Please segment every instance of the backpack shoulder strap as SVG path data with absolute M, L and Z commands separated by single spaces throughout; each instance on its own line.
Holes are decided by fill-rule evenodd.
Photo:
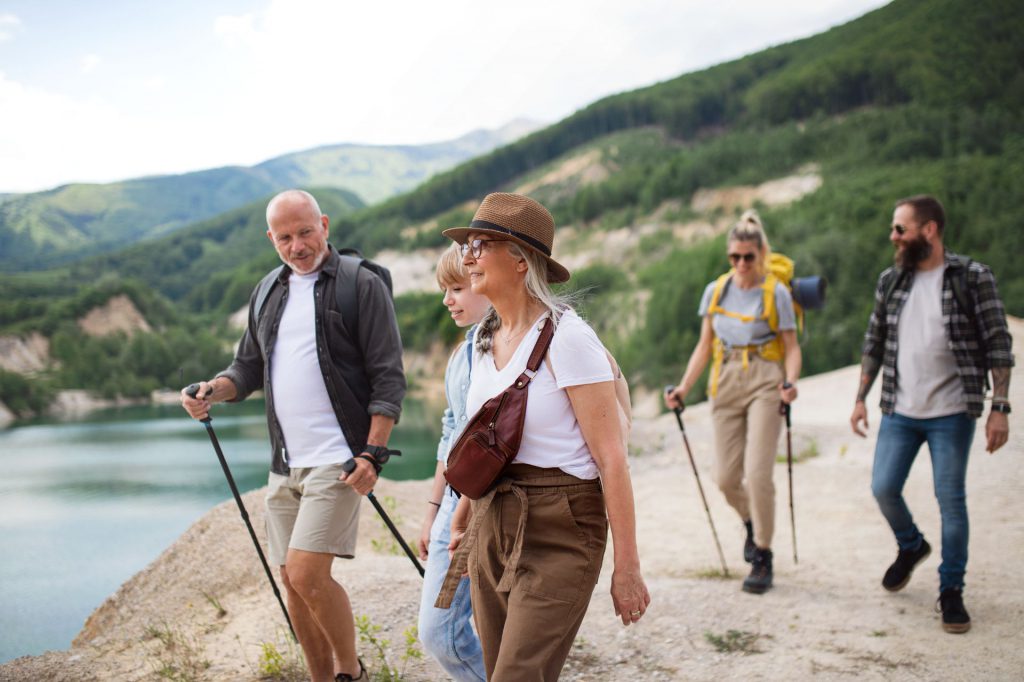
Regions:
M 774 332 L 778 332 L 778 312 L 775 299 L 775 294 L 776 288 L 780 281 L 778 277 L 769 271 L 765 276 L 763 286 L 763 305 L 762 318 L 768 322 L 770 329 Z
M 727 292 L 731 279 L 732 269 L 717 278 L 715 282 L 707 312 L 710 315 L 724 312 L 720 305 L 720 302 Z
M 264 277 L 257 286 L 255 295 L 253 301 L 253 315 L 254 319 L 258 320 L 262 312 L 263 307 L 270 293 L 277 282 L 284 266 L 282 265 L 276 268 L 266 275 Z
M 342 325 L 350 338 L 356 339 L 359 327 L 358 281 L 363 259 L 359 256 L 346 254 L 340 256 L 340 265 L 335 281 L 335 299 L 342 317 Z
M 955 255 L 953 259 L 958 265 L 958 272 L 950 280 L 952 291 L 959 307 L 973 322 L 975 319 L 975 311 L 968 292 L 968 276 L 972 259 L 968 257 L 959 255 Z

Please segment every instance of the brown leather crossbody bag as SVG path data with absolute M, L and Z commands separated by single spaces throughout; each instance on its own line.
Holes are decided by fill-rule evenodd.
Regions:
M 473 500 L 480 499 L 492 488 L 518 453 L 522 439 L 529 385 L 544 359 L 554 334 L 552 319 L 547 318 L 527 363 L 527 367 L 507 389 L 485 402 L 471 419 L 449 454 L 445 477 L 453 489 Z

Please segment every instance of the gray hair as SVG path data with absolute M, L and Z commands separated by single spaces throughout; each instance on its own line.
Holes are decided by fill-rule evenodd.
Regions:
M 556 327 L 563 312 L 572 308 L 577 301 L 578 295 L 574 294 L 556 293 L 552 290 L 547 280 L 548 274 L 547 260 L 540 253 L 511 241 L 507 241 L 509 253 L 515 258 L 520 258 L 526 261 L 528 267 L 525 280 L 525 286 L 529 296 L 542 304 L 548 311 Z M 491 351 L 493 333 L 502 326 L 502 322 L 496 310 L 492 306 L 482 320 L 475 335 L 475 344 L 478 351 L 485 353 Z

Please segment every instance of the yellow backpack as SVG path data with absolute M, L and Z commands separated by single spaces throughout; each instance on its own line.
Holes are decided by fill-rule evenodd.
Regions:
M 748 367 L 749 353 L 752 349 L 767 361 L 782 362 L 784 355 L 784 345 L 778 333 L 778 312 L 775 302 L 775 291 L 777 283 L 783 283 L 788 289 L 794 274 L 794 264 L 791 259 L 779 253 L 772 252 L 769 257 L 767 271 L 762 285 L 763 297 L 763 311 L 760 318 L 741 314 L 726 310 L 719 305 L 735 269 L 731 269 L 716 280 L 707 312 L 708 315 L 721 314 L 750 324 L 758 319 L 766 320 L 770 328 L 776 335 L 773 339 L 759 346 L 749 346 L 742 348 L 744 370 Z M 713 364 L 708 393 L 714 398 L 717 393 L 719 375 L 724 358 L 725 346 L 716 335 L 713 342 Z M 803 308 L 794 301 L 793 306 L 798 322 L 799 329 L 803 330 Z

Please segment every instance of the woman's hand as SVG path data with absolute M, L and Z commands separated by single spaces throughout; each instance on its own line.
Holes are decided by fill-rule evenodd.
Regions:
M 616 615 L 621 618 L 623 625 L 627 626 L 640 620 L 646 611 L 651 601 L 650 595 L 642 577 L 638 565 L 636 568 L 622 569 L 616 567 L 612 575 L 611 593 Z
M 674 410 L 683 407 L 685 396 L 688 391 L 683 390 L 682 383 L 665 392 L 664 397 L 665 405 L 670 409 Z
M 436 517 L 439 508 L 432 503 L 428 502 L 428 510 L 424 518 L 418 543 L 419 557 L 421 561 L 426 561 L 428 557 L 431 532 L 433 523 Z
M 781 401 L 786 404 L 790 404 L 796 400 L 798 394 L 796 384 L 794 383 L 786 382 L 779 385 L 780 397 Z
M 465 529 L 456 531 L 454 528 L 451 532 L 450 541 L 448 546 L 449 560 L 453 560 L 454 555 L 458 548 L 466 533 Z

